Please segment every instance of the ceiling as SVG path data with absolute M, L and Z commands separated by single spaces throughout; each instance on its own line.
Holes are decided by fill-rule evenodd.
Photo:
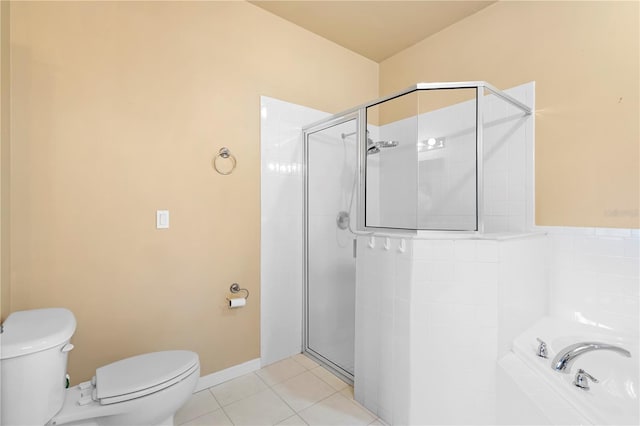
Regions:
M 490 5 L 496 1 L 408 1 L 398 0 L 376 1 L 326 1 L 250 1 L 250 3 L 377 62 L 381 61 L 458 21 Z

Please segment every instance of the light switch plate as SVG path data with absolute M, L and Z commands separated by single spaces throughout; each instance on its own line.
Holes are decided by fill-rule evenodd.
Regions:
M 156 215 L 156 228 L 159 229 L 168 229 L 169 227 L 169 211 L 167 210 L 157 210 Z

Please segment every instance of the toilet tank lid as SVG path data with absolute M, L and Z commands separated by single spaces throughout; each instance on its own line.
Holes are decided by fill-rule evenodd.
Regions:
M 3 323 L 3 331 L 0 335 L 0 359 L 7 359 L 26 355 L 55 347 L 69 340 L 76 329 L 76 321 L 72 312 L 64 308 L 48 308 L 12 312 Z

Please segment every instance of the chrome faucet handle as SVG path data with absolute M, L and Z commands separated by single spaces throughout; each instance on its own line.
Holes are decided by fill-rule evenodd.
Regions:
M 584 370 L 583 369 L 579 369 L 575 376 L 573 384 L 578 387 L 586 391 L 590 389 L 589 384 L 589 379 L 595 383 L 598 383 L 599 381 L 591 375 Z
M 535 338 L 539 343 L 538 349 L 537 350 L 536 355 L 542 358 L 548 358 L 548 355 L 547 346 L 545 342 L 539 338 Z

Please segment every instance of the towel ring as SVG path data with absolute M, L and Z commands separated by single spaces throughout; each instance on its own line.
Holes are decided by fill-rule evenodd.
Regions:
M 236 167 L 237 163 L 236 159 L 234 155 L 230 153 L 229 149 L 223 146 L 219 151 L 214 158 L 213 163 L 214 168 L 219 174 L 224 175 L 228 175 L 232 173 Z M 229 159 L 231 163 L 231 168 L 227 170 L 221 169 L 219 168 L 218 161 L 220 158 L 225 159 Z

